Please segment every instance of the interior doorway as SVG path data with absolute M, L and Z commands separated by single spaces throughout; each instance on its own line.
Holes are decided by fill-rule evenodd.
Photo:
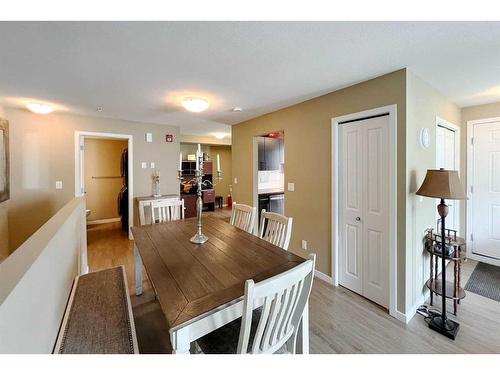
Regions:
M 467 254 L 470 258 L 495 265 L 500 266 L 500 118 L 495 118 L 467 122 L 468 147 L 467 158 L 467 179 L 469 199 L 467 203 L 467 235 L 468 239 Z
M 285 190 L 284 186 L 285 176 L 284 172 L 285 166 L 285 132 L 282 130 L 272 132 L 259 135 L 254 137 L 254 174 L 253 183 L 254 199 L 253 206 L 258 208 L 258 223 L 260 223 L 260 218 L 262 210 L 285 215 Z
M 459 127 L 447 121 L 440 118 L 436 118 L 436 169 L 443 168 L 449 170 L 460 170 L 460 131 Z M 460 233 L 460 202 L 456 200 L 447 200 L 447 204 L 449 208 L 449 212 L 446 218 L 446 225 L 448 229 L 453 229 Z M 436 211 L 436 224 L 440 218 Z M 436 205 L 439 205 L 439 200 L 436 200 Z M 439 229 L 439 224 L 435 226 Z
M 133 225 L 133 137 L 129 135 L 106 133 L 82 132 L 76 131 L 75 136 L 75 196 L 86 195 L 88 222 L 95 224 L 103 224 L 121 221 L 122 227 L 131 240 L 132 236 L 130 229 Z

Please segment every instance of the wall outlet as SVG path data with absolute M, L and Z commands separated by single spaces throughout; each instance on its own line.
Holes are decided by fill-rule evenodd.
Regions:
M 150 164 L 150 168 L 153 169 L 155 168 L 155 162 L 151 162 Z
M 308 244 L 306 240 L 302 240 L 301 242 L 301 246 L 303 250 L 307 250 L 307 248 Z
M 141 165 L 141 167 L 142 169 L 146 169 L 147 167 L 147 163 L 146 162 L 142 162 Z
M 63 182 L 61 181 L 56 181 L 55 188 L 58 189 L 58 190 L 63 188 Z
M 289 182 L 287 187 L 288 191 L 293 192 L 295 188 L 294 185 L 294 183 L 290 182 Z

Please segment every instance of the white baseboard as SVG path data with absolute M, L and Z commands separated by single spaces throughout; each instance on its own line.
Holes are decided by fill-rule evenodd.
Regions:
M 318 270 L 316 270 L 314 271 L 315 277 L 317 277 L 321 280 L 326 282 L 331 285 L 334 285 L 334 282 L 332 277 L 327 275 L 323 273 Z
M 117 217 L 117 218 L 104 219 L 89 221 L 87 221 L 87 225 L 102 224 L 108 223 L 117 222 L 121 221 L 121 217 Z

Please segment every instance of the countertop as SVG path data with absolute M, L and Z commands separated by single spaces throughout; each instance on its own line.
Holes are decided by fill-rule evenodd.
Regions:
M 258 189 L 258 193 L 259 195 L 264 194 L 284 194 L 284 190 L 281 188 L 266 188 L 262 189 Z

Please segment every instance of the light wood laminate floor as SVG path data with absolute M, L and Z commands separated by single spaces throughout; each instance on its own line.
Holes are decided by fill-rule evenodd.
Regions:
M 500 353 L 500 303 L 469 292 L 459 308 L 456 319 L 461 325 L 457 339 L 452 341 L 430 330 L 420 316 L 416 315 L 408 325 L 404 324 L 389 316 L 385 309 L 342 287 L 334 287 L 316 278 L 310 300 L 310 353 Z M 90 270 L 94 271 L 122 264 L 125 265 L 130 290 L 133 291 L 134 279 L 133 244 L 121 230 L 118 223 L 93 225 L 88 228 L 88 254 Z M 145 275 L 144 293 L 141 297 L 131 296 L 140 352 L 143 353 L 171 353 L 167 324 Z M 467 281 L 476 263 L 470 260 L 463 264 L 463 284 Z M 224 220 L 229 220 L 230 210 L 224 209 L 210 214 Z

